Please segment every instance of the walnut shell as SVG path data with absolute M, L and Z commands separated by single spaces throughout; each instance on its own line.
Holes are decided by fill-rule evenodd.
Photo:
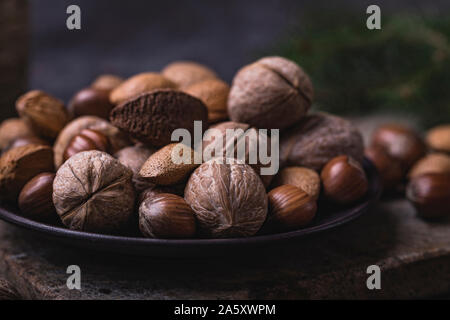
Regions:
M 134 138 L 146 144 L 156 147 L 161 147 L 171 143 L 171 134 L 175 129 L 184 128 L 188 130 L 193 136 L 195 120 L 202 121 L 205 125 L 207 122 L 207 110 L 205 106 L 199 99 L 180 91 L 168 89 L 162 89 L 153 91 L 143 94 L 115 107 L 111 112 L 110 119 L 113 125 L 128 133 Z
M 195 62 L 185 61 L 178 61 L 170 64 L 165 67 L 161 72 L 166 78 L 176 83 L 179 88 L 184 88 L 189 86 L 195 83 L 203 81 L 209 79 L 213 79 L 217 77 L 215 72 L 209 68 L 205 66 Z
M 31 137 L 35 136 L 35 135 L 31 128 L 27 125 L 23 119 L 17 118 L 11 118 L 3 121 L 0 125 L 0 149 L 4 149 L 11 145 L 16 139 L 27 137 Z
M 55 167 L 59 168 L 63 162 L 63 154 L 69 143 L 74 136 L 79 134 L 84 129 L 90 129 L 98 131 L 107 136 L 111 145 L 111 152 L 113 153 L 127 146 L 131 143 L 127 136 L 117 128 L 112 125 L 107 121 L 95 116 L 83 116 L 71 121 L 60 133 L 54 145 Z
M 66 161 L 58 170 L 53 185 L 53 200 L 56 210 L 64 225 L 71 229 L 91 232 L 108 233 L 118 231 L 126 227 L 133 213 L 135 199 L 135 195 L 131 179 L 133 172 L 111 156 L 104 152 L 94 150 L 78 153 Z
M 216 158 L 203 164 L 194 171 L 187 183 L 185 191 L 185 199 L 195 212 L 200 232 L 207 237 L 220 238 L 251 236 L 258 232 L 266 218 L 268 207 L 268 198 L 263 184 L 258 176 L 251 167 L 232 159 L 226 159 L 230 164 L 218 163 Z
M 360 132 L 349 121 L 339 117 L 325 113 L 317 113 L 308 116 L 295 126 L 291 128 L 281 136 L 280 143 L 280 158 L 281 166 L 300 166 L 305 167 L 319 171 L 331 159 L 340 155 L 347 155 L 361 163 L 365 152 L 364 151 L 363 139 Z
M 37 175 L 44 172 L 51 172 L 54 170 L 53 161 L 53 154 L 52 149 L 48 146 L 30 144 L 24 146 L 11 149 L 3 154 L 0 158 L 0 198 L 10 201 L 16 201 L 21 190 L 28 181 Z
M 33 90 L 19 97 L 16 102 L 16 109 L 19 114 L 30 126 L 36 134 L 45 138 L 54 139 L 64 127 L 69 120 L 69 115 L 62 101 L 40 90 Z
M 234 78 L 228 99 L 228 113 L 232 121 L 247 123 L 258 128 L 276 128 L 283 129 L 288 127 L 298 121 L 305 116 L 311 105 L 313 98 L 313 87 L 309 78 L 303 70 L 295 63 L 287 59 L 280 57 L 266 57 L 255 62 L 240 69 Z
M 142 73 L 131 77 L 122 83 L 113 90 L 110 94 L 110 102 L 116 105 L 126 101 L 135 97 L 145 92 L 157 89 L 166 88 L 176 88 L 176 85 L 171 81 L 160 74 L 151 72 L 146 73 Z
M 219 79 L 208 79 L 194 84 L 188 87 L 183 91 L 193 96 L 198 98 L 203 101 L 206 106 L 208 110 L 208 121 L 211 123 L 222 121 L 228 118 L 227 107 L 228 96 L 230 89 L 229 85 L 223 81 Z

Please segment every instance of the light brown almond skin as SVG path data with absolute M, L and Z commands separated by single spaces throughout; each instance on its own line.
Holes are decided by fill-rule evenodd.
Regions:
M 8 201 L 16 202 L 20 192 L 26 183 L 35 176 L 43 172 L 51 172 L 54 170 L 53 159 L 53 152 L 50 146 L 36 145 L 33 144 L 11 149 L 3 154 L 0 159 L 0 197 Z
M 227 106 L 228 96 L 230 89 L 229 85 L 223 81 L 219 79 L 209 79 L 194 84 L 190 86 L 183 90 L 187 93 L 202 100 L 206 106 L 208 110 L 208 121 L 212 123 L 225 120 L 228 118 L 227 110 Z
M 194 84 L 205 80 L 218 78 L 215 72 L 209 68 L 201 64 L 195 62 L 187 61 L 176 61 L 166 66 L 161 72 L 165 77 L 173 82 L 181 89 L 183 89 L 189 86 Z
M 307 193 L 311 198 L 316 199 L 319 197 L 321 184 L 319 174 L 314 170 L 302 167 L 286 167 L 279 172 L 276 177 L 272 186 L 276 187 L 284 185 L 291 185 L 301 189 Z
M 69 121 L 70 117 L 62 101 L 40 90 L 34 90 L 20 96 L 16 102 L 16 109 L 19 114 L 36 133 L 43 138 L 54 139 Z
M 436 151 L 445 152 L 450 154 L 450 124 L 441 125 L 436 127 L 429 130 L 426 136 L 426 142 L 429 148 Z
M 123 78 L 116 75 L 108 74 L 98 76 L 91 85 L 92 88 L 102 90 L 108 90 L 110 91 L 114 89 L 120 85 L 124 80 Z
M 429 173 L 450 173 L 450 156 L 446 154 L 442 153 L 432 153 L 419 160 L 412 168 L 408 174 L 408 178 L 412 179 L 421 175 Z
M 176 84 L 168 79 L 162 75 L 157 73 L 147 72 L 149 73 L 142 73 L 131 77 L 112 90 L 110 94 L 110 100 L 112 104 L 116 105 L 122 103 L 139 95 L 143 93 L 157 89 L 172 88 L 176 88 Z
M 184 146 L 185 149 L 179 149 L 180 156 L 185 154 L 182 152 L 188 152 L 189 162 L 188 164 L 183 163 L 177 164 L 172 161 L 172 153 L 174 149 L 183 146 L 181 143 L 173 143 L 162 148 L 150 156 L 143 165 L 139 173 L 139 176 L 148 181 L 161 185 L 174 185 L 186 181 L 189 175 L 199 164 L 194 163 L 194 156 L 195 152 L 191 148 Z
M 2 150 L 11 145 L 14 140 L 21 138 L 27 137 L 31 137 L 35 136 L 34 132 L 31 129 L 25 122 L 23 119 L 17 118 L 11 118 L 3 121 L 0 125 L 0 149 Z

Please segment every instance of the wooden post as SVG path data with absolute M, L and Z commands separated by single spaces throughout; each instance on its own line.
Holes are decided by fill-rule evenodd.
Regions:
M 10 117 L 15 115 L 14 103 L 17 97 L 25 91 L 27 84 L 28 50 L 29 45 L 28 22 L 28 0 L 1 0 L 0 3 L 0 102 L 0 120 Z

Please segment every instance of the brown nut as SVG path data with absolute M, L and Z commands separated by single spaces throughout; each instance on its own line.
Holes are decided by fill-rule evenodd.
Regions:
M 279 172 L 276 177 L 273 183 L 273 186 L 276 187 L 284 185 L 291 185 L 301 189 L 309 195 L 313 199 L 317 200 L 319 196 L 320 192 L 321 183 L 319 175 L 316 171 L 307 168 L 301 167 L 286 167 Z
M 258 128 L 275 128 L 284 129 L 292 125 L 305 116 L 311 105 L 313 98 L 313 86 L 307 74 L 294 62 L 281 57 L 267 57 L 259 60 L 252 64 L 246 66 L 239 70 L 233 80 L 228 100 L 228 113 L 232 121 L 247 123 Z
M 426 173 L 450 173 L 450 156 L 446 154 L 442 153 L 432 153 L 417 161 L 411 169 L 408 174 L 408 178 L 411 179 Z
M 377 169 L 381 177 L 383 187 L 385 191 L 390 191 L 394 189 L 402 182 L 404 178 L 404 174 L 402 164 L 399 160 L 392 157 L 383 149 L 379 147 L 370 147 L 365 149 L 365 156 L 370 160 L 371 160 Z
M 110 233 L 122 230 L 126 227 L 133 214 L 135 199 L 135 195 L 132 182 L 132 171 L 111 156 L 104 152 L 94 150 L 81 152 L 68 159 L 57 171 L 53 186 L 53 200 L 56 210 L 64 225 L 71 229 L 91 232 Z
M 193 149 L 184 145 L 181 143 L 173 143 L 162 148 L 151 155 L 142 166 L 138 175 L 146 180 L 159 185 L 172 185 L 181 183 L 186 181 L 189 175 L 200 164 L 195 162 L 195 153 Z
M 149 186 L 139 194 L 138 201 L 139 205 L 144 200 L 147 198 L 154 197 L 162 193 L 166 193 L 173 194 L 177 195 L 181 197 L 184 197 L 184 191 L 186 184 L 182 183 L 182 184 L 167 186 L 158 185 L 152 184 Z
M 156 147 L 161 147 L 171 143 L 171 134 L 176 129 L 182 128 L 187 129 L 193 136 L 194 128 L 194 121 L 202 121 L 204 128 L 207 123 L 207 110 L 203 103 L 198 99 L 180 91 L 168 89 L 158 90 L 143 94 L 135 98 L 117 106 L 111 111 L 110 118 L 113 125 L 128 133 L 134 138 L 146 144 Z
M 64 161 L 76 154 L 83 151 L 96 150 L 107 152 L 109 148 L 109 143 L 108 139 L 105 135 L 98 131 L 90 129 L 83 129 L 79 134 L 73 137 L 70 141 L 63 154 Z
M 36 134 L 45 138 L 54 139 L 69 121 L 69 115 L 62 101 L 42 91 L 37 90 L 33 90 L 19 97 L 16 102 L 16 108 L 19 115 L 23 118 Z
M 110 100 L 112 104 L 116 105 L 124 102 L 146 92 L 151 91 L 156 89 L 171 88 L 176 88 L 176 86 L 173 82 L 161 75 L 157 73 L 147 72 L 149 73 L 143 73 L 133 76 L 125 81 L 113 90 L 111 91 L 110 96 Z
M 230 89 L 229 85 L 223 81 L 219 79 L 211 79 L 199 82 L 192 85 L 183 90 L 185 92 L 193 96 L 198 98 L 203 101 L 206 106 L 208 110 L 208 122 L 213 123 L 226 120 L 228 117 L 227 108 L 227 104 L 228 96 Z
M 433 128 L 429 130 L 426 136 L 426 142 L 430 149 L 437 151 L 443 152 L 450 153 L 450 123 L 445 125 L 441 125 Z
M 406 198 L 411 201 L 416 208 L 419 214 L 420 215 L 425 218 L 438 218 L 450 215 L 450 174 L 446 173 L 427 173 L 413 178 L 409 183 L 406 190 Z
M 250 166 L 240 163 L 233 159 L 226 159 L 230 164 L 218 163 L 216 158 L 203 164 L 195 170 L 188 181 L 185 191 L 185 199 L 194 211 L 197 219 L 200 233 L 207 237 L 218 238 L 241 237 L 252 236 L 260 229 L 267 216 L 267 195 L 263 184 L 258 176 Z
M 214 125 L 204 134 L 203 143 L 203 150 L 204 162 L 215 157 L 225 157 L 238 158 L 238 149 L 243 142 L 244 149 L 242 156 L 239 160 L 243 161 L 252 167 L 262 180 L 265 186 L 268 187 L 272 180 L 274 174 L 263 174 L 262 169 L 270 167 L 272 163 L 263 164 L 260 160 L 258 152 L 261 152 L 261 148 L 266 148 L 266 155 L 270 156 L 271 152 L 271 140 L 268 135 L 260 132 L 256 129 L 251 127 L 247 124 L 228 121 Z M 233 135 L 227 135 L 227 130 L 234 130 Z M 258 155 L 257 159 L 252 159 L 251 154 Z M 233 154 L 227 154 L 227 152 L 231 153 L 231 147 L 235 148 Z
M 91 88 L 110 91 L 114 89 L 121 84 L 124 80 L 124 79 L 118 76 L 109 74 L 105 74 L 99 76 L 95 79 L 91 85 Z
M 305 226 L 311 222 L 315 216 L 317 209 L 317 205 L 316 200 L 311 197 L 304 191 L 292 185 L 282 185 L 272 190 L 268 193 L 269 205 L 269 214 L 267 222 L 267 227 L 277 230 L 294 230 Z
M 305 119 L 286 131 L 280 138 L 280 158 L 281 166 L 301 166 L 320 171 L 327 162 L 333 158 L 340 155 L 346 155 L 350 156 L 359 162 L 363 162 L 364 148 L 362 135 L 356 127 L 349 121 L 339 117 L 325 113 L 317 113 L 306 116 Z
M 168 65 L 161 71 L 162 75 L 176 84 L 180 88 L 185 88 L 191 85 L 205 80 L 218 78 L 215 72 L 209 68 L 203 65 L 199 64 L 195 62 L 185 61 L 178 61 L 172 63 Z
M 348 156 L 338 156 L 327 163 L 322 170 L 320 175 L 322 180 L 324 194 L 326 198 L 336 203 L 343 205 L 353 203 L 363 197 L 367 193 L 368 187 L 368 181 L 365 173 L 359 162 Z
M 34 136 L 30 136 L 28 137 L 22 137 L 15 140 L 6 148 L 6 150 L 31 144 L 44 145 L 49 146 L 49 142 L 47 141 Z
M 109 98 L 110 90 L 105 90 L 90 88 L 85 88 L 80 91 L 73 97 L 69 103 L 68 107 L 69 111 L 75 118 L 81 116 L 90 115 L 97 116 L 104 119 L 109 119 L 109 114 L 114 105 L 110 103 Z
M 53 154 L 52 150 L 49 146 L 37 145 L 32 144 L 11 149 L 3 154 L 0 158 L 0 198 L 13 202 L 17 201 L 17 197 L 24 186 L 31 178 L 43 172 L 51 172 L 54 170 L 53 161 Z
M 425 154 L 425 144 L 417 133 L 413 129 L 396 124 L 386 124 L 376 129 L 372 136 L 371 146 L 378 147 L 383 149 L 392 157 L 401 161 L 404 172 L 407 172 L 411 166 Z
M 53 182 L 55 177 L 55 173 L 45 172 L 36 176 L 26 183 L 20 192 L 18 200 L 18 206 L 22 214 L 27 217 L 34 220 L 47 222 L 53 220 L 57 217 L 56 210 L 54 206 L 52 198 L 53 188 Z
M 189 238 L 194 236 L 196 231 L 196 223 L 194 213 L 191 208 L 182 197 L 173 194 L 165 193 L 161 193 L 148 198 L 144 199 L 139 208 L 139 228 L 144 236 L 152 238 Z
M 54 145 L 55 163 L 55 167 L 59 168 L 63 162 L 63 154 L 69 143 L 74 136 L 78 134 L 84 129 L 90 129 L 98 131 L 107 136 L 111 146 L 111 152 L 113 153 L 131 144 L 131 143 L 127 136 L 117 128 L 112 125 L 107 121 L 98 117 L 92 116 L 83 116 L 71 121 L 60 133 Z
M 11 118 L 3 121 L 0 125 L 0 149 L 2 150 L 10 146 L 13 141 L 21 138 L 33 136 L 35 135 L 31 128 L 27 125 L 23 119 L 17 118 Z

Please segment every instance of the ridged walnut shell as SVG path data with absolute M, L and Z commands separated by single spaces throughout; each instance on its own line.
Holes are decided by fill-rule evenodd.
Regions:
M 171 143 L 171 134 L 176 129 L 183 128 L 188 130 L 193 137 L 194 129 L 194 120 L 202 121 L 204 128 L 207 124 L 207 110 L 204 104 L 199 99 L 180 91 L 167 89 L 153 91 L 143 94 L 115 107 L 111 112 L 110 119 L 113 125 L 128 133 L 134 138 L 146 144 L 156 147 L 161 147 Z
M 236 75 L 233 80 L 228 100 L 228 113 L 232 121 L 247 123 L 258 128 L 274 128 L 283 129 L 290 126 L 305 116 L 311 105 L 313 98 L 313 87 L 311 81 L 302 68 L 292 61 L 281 57 L 266 57 L 242 68 Z
M 74 230 L 104 233 L 111 233 L 122 230 L 127 224 L 133 213 L 135 201 L 135 194 L 132 182 L 132 171 L 108 154 L 103 152 L 94 150 L 78 153 L 65 162 L 58 170 L 53 185 L 53 200 L 56 210 L 64 225 Z
M 71 121 L 60 133 L 54 145 L 55 167 L 59 168 L 63 162 L 63 154 L 72 138 L 80 133 L 84 129 L 90 129 L 98 131 L 105 135 L 108 139 L 111 145 L 111 152 L 113 153 L 127 146 L 131 143 L 127 136 L 117 128 L 112 125 L 107 121 L 95 116 L 83 116 Z
M 258 176 L 250 166 L 240 163 L 232 159 L 228 159 L 231 163 L 220 164 L 213 159 L 203 164 L 192 173 L 185 190 L 185 199 L 195 212 L 200 232 L 206 237 L 213 238 L 245 237 L 254 235 L 260 229 L 266 218 L 268 207 L 267 195 L 263 184 Z
M 340 155 L 348 155 L 361 163 L 365 152 L 361 133 L 348 120 L 332 115 L 324 113 L 317 113 L 306 116 L 307 117 L 283 134 L 280 139 L 280 158 L 281 166 L 300 166 L 305 167 L 319 171 L 331 159 Z
M 147 72 L 149 73 L 142 73 L 131 77 L 112 90 L 110 94 L 110 100 L 112 104 L 116 105 L 126 101 L 135 97 L 143 93 L 157 89 L 168 88 L 176 88 L 176 84 L 171 81 L 162 75 L 157 73 Z
M 179 88 L 185 88 L 193 84 L 209 79 L 214 79 L 218 77 L 215 72 L 209 68 L 201 64 L 195 62 L 187 61 L 176 61 L 166 66 L 161 72 L 166 78 L 176 83 Z

